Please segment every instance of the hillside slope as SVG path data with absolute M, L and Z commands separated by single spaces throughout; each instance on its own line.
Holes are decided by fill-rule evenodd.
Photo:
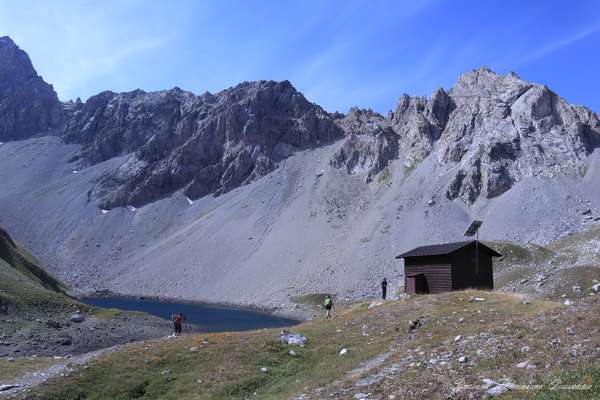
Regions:
M 44 308 L 53 309 L 54 307 L 66 305 L 68 299 L 65 294 L 65 285 L 46 272 L 29 253 L 14 241 L 4 229 L 0 228 L 0 313 L 11 315 L 18 312 L 25 312 L 33 308 L 38 309 L 39 312 L 43 312 Z
M 73 366 L 67 376 L 55 379 L 18 398 L 51 400 L 92 399 L 245 399 L 406 399 L 482 398 L 486 391 L 505 392 L 505 398 L 593 399 L 600 394 L 599 333 L 600 319 L 598 297 L 567 307 L 559 303 L 524 299 L 517 295 L 486 292 L 466 291 L 414 297 L 407 300 L 378 303 L 359 303 L 334 311 L 334 319 L 306 322 L 292 329 L 308 338 L 304 347 L 281 344 L 278 330 L 182 337 L 169 341 L 151 341 L 135 344 L 88 364 L 85 368 Z M 407 332 L 408 320 L 419 319 L 423 323 L 413 332 Z M 579 390 L 564 389 L 571 385 L 581 385 Z M 557 390 L 556 379 L 562 380 Z
M 0 228 L 0 343 L 0 371 L 11 366 L 5 357 L 42 356 L 57 356 L 81 353 L 137 339 L 159 336 L 168 332 L 170 327 L 169 322 L 140 313 L 132 313 L 98 309 L 84 305 L 66 294 L 66 286 L 46 272 L 35 259 L 22 247 L 12 239 L 4 229 Z M 4 377 L 0 377 L 1 385 Z

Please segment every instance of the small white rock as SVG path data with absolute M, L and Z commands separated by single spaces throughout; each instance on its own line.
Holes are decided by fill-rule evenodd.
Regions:
M 468 362 L 468 357 L 464 356 L 462 356 L 458 358 L 458 360 L 460 363 L 464 363 Z
M 347 354 L 348 350 L 346 348 L 342 348 L 340 352 L 339 351 L 339 355 L 343 356 Z
M 461 335 L 457 335 L 454 339 L 454 342 L 459 342 L 462 338 L 462 336 Z
M 260 371 L 263 373 L 267 373 L 268 372 L 268 368 L 264 367 L 261 367 Z

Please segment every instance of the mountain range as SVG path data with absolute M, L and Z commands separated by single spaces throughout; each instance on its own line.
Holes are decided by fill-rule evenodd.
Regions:
M 85 100 L 61 102 L 51 86 L 38 75 L 26 53 L 6 36 L 0 42 L 0 226 L 6 227 L 58 276 L 83 292 L 105 289 L 121 293 L 273 307 L 291 306 L 293 297 L 313 293 L 334 293 L 347 300 L 375 293 L 383 275 L 396 287 L 401 281 L 403 267 L 394 256 L 416 245 L 459 240 L 472 218 L 483 219 L 482 239 L 544 244 L 596 225 L 600 202 L 600 119 L 591 109 L 569 103 L 544 85 L 527 82 L 511 72 L 501 76 L 486 67 L 464 73 L 450 89 L 436 89 L 430 97 L 402 95 L 395 109 L 384 116 L 371 110 L 352 108 L 348 113 L 328 112 L 305 98 L 289 81 L 245 82 L 220 92 L 198 95 L 176 88 L 162 91 L 102 92 Z

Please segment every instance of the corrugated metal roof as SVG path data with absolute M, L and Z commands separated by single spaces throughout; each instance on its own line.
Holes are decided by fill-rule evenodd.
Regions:
M 473 240 L 470 241 L 466 241 L 424 246 L 418 247 L 402 254 L 398 255 L 396 258 L 427 256 L 446 255 L 454 252 L 477 241 Z M 491 248 L 479 242 L 480 249 L 488 252 L 497 257 L 501 257 L 502 255 Z

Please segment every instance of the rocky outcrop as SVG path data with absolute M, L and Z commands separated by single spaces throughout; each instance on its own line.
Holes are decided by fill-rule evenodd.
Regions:
M 52 86 L 46 83 L 36 72 L 27 54 L 16 45 L 8 36 L 0 37 L 0 141 L 24 139 L 59 127 L 62 113 L 62 107 Z
M 513 73 L 498 75 L 485 67 L 462 75 L 448 92 L 438 88 L 430 98 L 402 96 L 395 111 L 390 112 L 387 119 L 371 113 L 352 110 L 348 116 L 340 120 L 339 124 L 347 133 L 347 140 L 333 158 L 332 165 L 345 168 L 349 173 L 366 173 L 367 181 L 398 153 L 404 157 L 407 166 L 412 166 L 431 155 L 442 170 L 451 171 L 452 175 L 447 185 L 446 196 L 452 200 L 458 198 L 470 205 L 480 197 L 491 198 L 499 196 L 525 177 L 538 176 L 549 177 L 580 172 L 584 167 L 587 156 L 600 145 L 600 124 L 598 116 L 584 107 L 569 104 L 545 86 L 526 82 Z
M 384 169 L 391 160 L 398 157 L 398 149 L 399 143 L 398 136 L 392 128 L 389 121 L 382 116 L 370 110 L 361 110 L 353 107 L 347 116 L 337 121 L 348 137 L 344 143 L 336 152 L 331 161 L 331 165 L 337 168 L 343 168 L 350 174 L 366 173 L 366 182 L 371 181 L 374 175 Z
M 449 95 L 455 107 L 440 138 L 436 155 L 440 162 L 456 169 L 455 177 L 449 184 L 447 195 L 450 199 L 460 198 L 470 205 L 481 196 L 488 198 L 496 197 L 511 188 L 514 183 L 528 176 L 542 176 L 549 177 L 561 174 L 577 173 L 584 165 L 586 157 L 600 144 L 600 125 L 597 115 L 583 107 L 571 105 L 544 86 L 523 81 L 513 73 L 502 76 L 484 68 L 462 75 L 455 86 L 450 90 Z
M 446 92 L 442 89 L 437 89 L 430 98 L 420 97 L 411 97 L 406 94 L 400 97 L 397 107 L 395 111 L 389 114 L 389 119 L 391 124 L 400 137 L 403 152 L 408 155 L 407 160 L 410 163 L 417 163 L 427 156 L 431 151 L 435 142 L 439 139 L 446 126 L 451 111 L 454 107 L 454 104 Z
M 289 82 L 260 81 L 244 83 L 213 95 L 209 93 L 197 96 L 179 89 L 149 93 L 140 90 L 120 94 L 105 92 L 91 98 L 68 121 L 65 136 L 66 140 L 83 144 L 82 158 L 89 163 L 97 163 L 116 156 L 129 155 L 117 171 L 109 172 L 93 190 L 103 208 L 127 205 L 142 205 L 182 188 L 189 198 L 197 198 L 210 193 L 220 194 L 259 178 L 274 169 L 277 162 L 299 149 L 317 146 L 321 143 L 342 137 L 342 131 L 323 109 L 307 101 Z

